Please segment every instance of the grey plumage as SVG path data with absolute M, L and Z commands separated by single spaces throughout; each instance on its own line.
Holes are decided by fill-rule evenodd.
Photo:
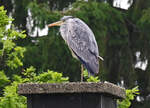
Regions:
M 99 58 L 98 60 L 99 54 L 98 47 L 96 42 L 95 37 L 93 33 L 89 27 L 83 21 L 78 18 L 74 18 L 71 16 L 65 16 L 61 19 L 64 23 L 60 26 L 60 31 L 63 38 L 66 42 L 74 55 L 78 58 L 87 69 L 90 74 L 94 74 L 99 72 Z

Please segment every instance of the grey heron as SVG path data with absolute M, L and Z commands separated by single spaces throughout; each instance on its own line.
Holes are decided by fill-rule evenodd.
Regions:
M 72 56 L 79 60 L 80 60 L 83 65 L 87 70 L 90 75 L 93 75 L 98 73 L 99 71 L 99 59 L 103 60 L 103 58 L 99 56 L 98 46 L 94 35 L 92 31 L 88 26 L 88 25 L 83 22 L 83 21 L 78 18 L 76 18 L 72 16 L 65 16 L 61 18 L 60 21 L 53 23 L 48 25 L 48 27 L 56 26 L 60 26 L 60 32 L 62 37 L 65 41 L 72 53 Z M 83 68 L 82 66 L 81 76 L 81 80 L 83 80 Z

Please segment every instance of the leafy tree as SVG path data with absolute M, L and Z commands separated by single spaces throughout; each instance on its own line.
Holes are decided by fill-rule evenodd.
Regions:
M 7 25 L 11 24 L 9 22 L 13 21 L 13 19 L 9 18 L 8 17 L 6 14 L 6 10 L 5 12 L 4 7 L 1 6 L 0 9 L 0 76 L 1 74 L 0 83 L 0 89 L 4 88 L 4 86 L 6 86 L 9 82 L 10 84 L 10 79 L 6 75 L 12 76 L 12 74 L 16 73 L 17 69 L 21 67 L 22 65 L 23 67 L 22 59 L 24 56 L 23 54 L 25 50 L 25 48 L 17 45 L 15 42 L 18 38 L 24 38 L 26 35 L 22 33 L 18 32 L 12 28 L 12 29 L 7 28 Z M 1 91 L 0 91 L 1 93 L 3 92 Z
M 0 80 L 0 88 L 4 88 L 10 81 L 8 77 L 5 75 L 4 71 L 0 71 L 0 77 L 1 75 Z
M 9 22 L 13 20 L 13 19 L 7 17 L 6 12 L 4 9 L 5 8 L 1 6 L 0 9 L 0 46 L 0 76 L 1 74 L 0 83 L 0 87 L 1 91 L 0 92 L 3 93 L 2 89 L 5 88 L 3 96 L 9 97 L 7 98 L 0 97 L 0 108 L 10 108 L 16 106 L 17 103 L 14 104 L 14 99 L 18 99 L 17 98 L 16 96 L 12 98 L 10 97 L 14 96 L 13 93 L 14 92 L 16 92 L 16 83 L 14 83 L 10 86 L 11 85 L 7 86 L 10 82 L 10 80 L 6 75 L 6 74 L 11 76 L 12 74 L 16 73 L 15 70 L 24 64 L 22 63 L 21 59 L 23 58 L 23 54 L 25 50 L 25 48 L 19 46 L 18 47 L 14 41 L 19 38 L 24 38 L 26 35 L 22 33 L 18 32 L 12 28 L 12 29 L 7 28 L 7 25 L 11 24 Z M 17 101 L 21 101 L 23 100 L 19 100 Z

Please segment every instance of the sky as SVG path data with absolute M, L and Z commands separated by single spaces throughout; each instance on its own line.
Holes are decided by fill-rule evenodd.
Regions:
M 130 6 L 131 5 L 127 2 L 130 0 L 114 0 L 113 6 L 114 5 L 116 7 L 120 7 L 124 9 L 128 9 Z

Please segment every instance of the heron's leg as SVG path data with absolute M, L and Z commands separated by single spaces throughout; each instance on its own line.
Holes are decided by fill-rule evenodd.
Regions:
M 83 82 L 84 72 L 84 67 L 82 63 L 81 65 L 81 82 Z

